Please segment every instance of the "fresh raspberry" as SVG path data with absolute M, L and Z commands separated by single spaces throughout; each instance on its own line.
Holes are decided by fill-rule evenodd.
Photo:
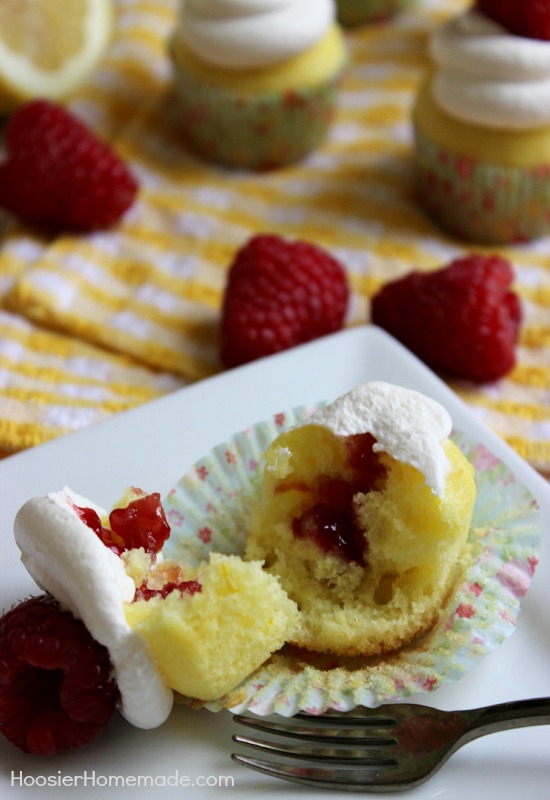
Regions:
M 521 313 L 519 298 L 509 289 L 514 277 L 511 263 L 497 256 L 487 257 L 475 254 L 454 261 L 447 266 L 430 273 L 413 272 L 382 287 L 372 300 L 372 322 L 385 329 L 403 343 L 429 366 L 451 376 L 468 379 L 479 383 L 493 381 L 508 373 L 515 364 L 515 348 L 518 338 Z
M 9 120 L 6 127 L 6 146 L 7 158 L 0 166 L 0 205 L 27 223 L 54 230 L 87 231 L 109 227 L 117 221 L 133 202 L 138 188 L 137 182 L 121 159 L 78 120 L 61 106 L 45 100 L 35 100 L 21 106 Z
M 550 0 L 477 0 L 477 9 L 498 23 L 514 34 L 534 39 L 550 40 Z
M 83 746 L 98 736 L 115 710 L 119 695 L 107 649 L 93 639 L 84 625 L 61 607 L 49 594 L 24 601 L 0 618 L 0 731 L 13 743 L 25 752 L 46 755 Z
M 227 368 L 254 360 L 334 332 L 342 327 L 348 301 L 349 291 L 345 272 L 340 263 L 324 250 L 310 243 L 301 241 L 289 242 L 276 235 L 261 234 L 254 237 L 239 250 L 229 272 L 222 310 L 220 358 Z

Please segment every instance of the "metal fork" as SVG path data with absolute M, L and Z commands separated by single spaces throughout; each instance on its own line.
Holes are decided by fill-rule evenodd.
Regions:
M 233 716 L 237 723 L 262 732 L 300 739 L 304 743 L 296 745 L 238 735 L 232 737 L 234 742 L 258 749 L 275 758 L 263 760 L 236 753 L 231 754 L 235 761 L 271 776 L 314 787 L 367 792 L 388 792 L 413 788 L 430 778 L 460 747 L 481 736 L 514 728 L 550 724 L 550 698 L 536 698 L 459 711 L 443 711 L 417 704 L 389 704 L 374 709 L 361 707 L 349 712 L 331 711 L 319 716 L 302 713 L 282 722 L 240 715 Z M 288 764 L 278 757 L 323 763 L 320 767 Z

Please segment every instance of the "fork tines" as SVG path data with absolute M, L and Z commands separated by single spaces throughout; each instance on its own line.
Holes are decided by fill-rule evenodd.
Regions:
M 313 743 L 360 744 L 364 747 L 371 745 L 384 746 L 395 744 L 396 739 L 388 735 L 388 728 L 395 726 L 395 718 L 378 716 L 370 718 L 367 725 L 363 717 L 357 727 L 357 718 L 353 719 L 347 717 L 345 721 L 338 717 L 330 715 L 320 717 L 304 714 L 298 714 L 284 723 L 272 721 L 265 718 L 255 718 L 242 715 L 234 715 L 234 721 L 242 725 L 261 732 L 294 738 L 305 739 Z
M 388 733 L 388 728 L 395 726 L 395 720 L 387 716 L 375 715 L 371 713 L 367 723 L 361 718 L 359 727 L 351 727 L 359 723 L 348 715 L 344 718 L 335 713 L 317 717 L 306 714 L 299 714 L 284 723 L 236 714 L 233 719 L 239 724 L 272 737 L 279 736 L 302 740 L 301 744 L 290 744 L 271 738 L 257 738 L 236 734 L 232 737 L 234 742 L 259 750 L 272 760 L 251 757 L 238 753 L 231 754 L 234 760 L 262 773 L 311 786 L 373 791 L 371 784 L 365 785 L 365 770 L 374 770 L 372 777 L 376 779 L 376 772 L 381 769 L 387 777 L 398 764 L 392 752 L 398 741 Z M 293 766 L 283 759 L 296 759 L 313 762 L 325 762 L 326 767 Z M 345 769 L 334 769 L 329 765 L 342 765 Z
M 366 792 L 403 790 L 419 785 L 430 778 L 461 747 L 479 736 L 532 725 L 550 725 L 550 698 L 544 697 L 506 702 L 483 707 L 456 711 L 444 711 L 433 707 L 408 703 L 391 703 L 374 709 L 359 707 L 350 712 L 328 711 L 320 716 L 300 714 L 283 722 L 272 721 L 266 718 L 236 715 L 235 722 L 262 733 L 269 738 L 257 738 L 234 735 L 234 741 L 265 753 L 265 760 L 233 753 L 234 760 L 270 776 L 313 786 Z M 277 737 L 298 738 L 299 744 L 279 743 Z M 292 766 L 292 759 L 301 759 L 305 763 Z

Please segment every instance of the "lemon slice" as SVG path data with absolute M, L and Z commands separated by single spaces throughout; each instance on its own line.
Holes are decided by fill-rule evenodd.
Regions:
M 96 66 L 104 53 L 110 38 L 113 26 L 113 0 L 11 0 L 0 0 L 0 113 L 9 112 L 22 102 L 35 97 L 43 97 L 60 101 L 68 97 L 88 76 Z

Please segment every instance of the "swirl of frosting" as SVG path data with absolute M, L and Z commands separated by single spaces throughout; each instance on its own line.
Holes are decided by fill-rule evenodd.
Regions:
M 193 53 L 203 60 L 214 65 L 234 69 L 243 69 L 267 67 L 302 53 L 322 38 L 334 22 L 335 14 L 333 0 L 181 0 L 180 31 L 185 43 Z
M 469 10 L 439 28 L 430 40 L 430 54 L 437 65 L 433 86 L 435 100 L 445 112 L 463 121 L 493 128 L 530 129 L 550 124 L 550 42 L 513 35 L 478 11 Z

